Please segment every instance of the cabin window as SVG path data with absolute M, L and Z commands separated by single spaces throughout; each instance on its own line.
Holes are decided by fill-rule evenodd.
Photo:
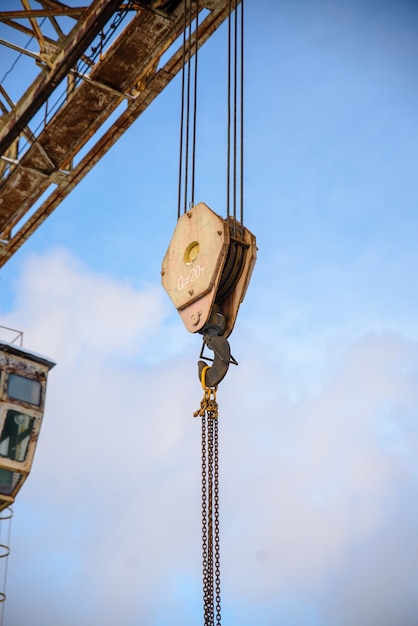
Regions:
M 8 470 L 0 469 L 0 494 L 11 495 L 12 493 L 18 485 L 18 484 L 23 477 L 22 474 Z
M 35 418 L 29 416 L 15 410 L 7 410 L 7 412 L 3 428 L 0 437 L 0 455 L 7 458 L 21 462 L 25 460 L 27 453 L 31 435 L 33 430 Z
M 39 406 L 41 399 L 41 383 L 38 381 L 20 376 L 16 374 L 9 374 L 7 394 L 10 398 L 18 400 Z

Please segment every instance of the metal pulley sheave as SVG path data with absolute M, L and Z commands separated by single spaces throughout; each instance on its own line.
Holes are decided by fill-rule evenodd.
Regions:
M 226 374 L 231 358 L 229 346 L 227 339 L 233 329 L 240 305 L 244 298 L 256 260 L 256 240 L 254 235 L 234 218 L 223 219 L 202 202 L 194 206 L 179 219 L 162 264 L 162 284 L 176 307 L 187 329 L 193 333 L 199 332 L 203 335 L 205 344 L 214 352 L 213 364 L 206 373 L 206 382 L 208 386 L 216 386 Z M 207 363 L 199 361 L 199 376 Z

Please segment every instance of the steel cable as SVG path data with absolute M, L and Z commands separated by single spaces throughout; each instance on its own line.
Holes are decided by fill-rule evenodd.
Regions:
M 185 141 L 185 156 L 184 175 L 185 179 L 184 184 L 184 191 L 183 212 L 185 213 L 187 210 L 188 177 L 189 161 L 189 143 L 190 121 L 190 101 L 191 79 L 191 26 L 192 8 L 190 0 L 189 5 L 189 18 L 188 35 L 187 58 L 187 74 L 186 97 L 186 113 L 185 134 L 186 132 Z M 186 13 L 186 6 L 185 11 Z
M 198 65 L 198 46 L 199 44 L 198 39 L 199 35 L 198 31 L 199 25 L 198 18 L 199 20 L 199 4 L 198 0 L 195 0 L 196 4 L 195 36 L 195 44 L 194 67 L 194 76 L 193 117 L 192 162 L 192 171 L 191 194 L 191 201 L 194 206 L 195 177 L 196 151 L 196 141 L 197 119 L 197 87 Z
M 198 31 L 199 5 L 197 0 L 195 0 L 195 9 L 192 9 L 192 0 L 185 0 L 183 31 L 182 58 L 181 104 L 180 119 L 180 137 L 177 216 L 179 220 L 182 213 L 186 213 L 188 208 L 188 197 L 193 207 L 195 190 L 197 118 L 197 92 L 198 70 L 198 48 L 199 44 Z M 194 32 L 194 45 L 192 45 L 193 21 L 195 25 Z M 192 76 L 191 64 L 194 56 L 194 68 Z M 193 120 L 191 129 L 189 122 Z M 195 10 L 195 20 L 192 19 Z M 189 168 L 191 172 L 189 179 Z
M 240 12 L 237 5 L 232 12 L 232 0 L 229 0 L 227 68 L 227 137 L 226 210 L 227 220 L 232 215 L 233 219 L 231 226 L 232 233 L 235 238 L 238 219 L 238 206 L 239 208 L 239 221 L 241 225 L 241 238 L 243 234 L 244 208 L 244 2 L 241 0 Z
M 182 70 L 181 93 L 180 129 L 179 154 L 179 163 L 178 186 L 178 206 L 177 217 L 180 218 L 181 214 L 181 201 L 182 185 L 183 163 L 183 146 L 184 124 L 184 99 L 185 79 L 186 45 L 186 27 L 187 23 L 186 18 L 186 6 L 184 11 L 183 34 L 182 59 Z
M 244 0 L 241 0 L 241 20 L 240 24 L 241 28 L 240 66 L 241 71 L 240 74 L 240 219 L 242 232 L 241 235 L 243 235 L 244 218 Z

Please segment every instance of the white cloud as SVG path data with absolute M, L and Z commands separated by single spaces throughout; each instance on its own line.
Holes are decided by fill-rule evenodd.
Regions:
M 129 282 L 115 281 L 106 276 L 90 271 L 66 251 L 61 249 L 52 251 L 43 256 L 32 255 L 27 259 L 19 286 L 16 305 L 17 310 L 5 318 L 5 324 L 13 319 L 14 328 L 18 324 L 25 329 L 27 340 L 33 345 L 40 344 L 43 350 L 55 355 L 58 360 L 62 351 L 65 355 L 65 363 L 70 357 L 75 360 L 84 351 L 93 354 L 105 355 L 135 353 L 149 335 L 155 333 L 164 315 L 160 289 L 150 285 L 142 291 L 135 290 Z
M 191 414 L 199 405 L 201 393 L 186 331 L 183 339 L 187 349 L 174 360 L 168 351 L 152 364 L 135 357 L 155 339 L 162 347 L 166 331 L 164 306 L 158 287 L 150 286 L 140 290 L 90 271 L 62 250 L 34 258 L 24 269 L 17 290 L 16 309 L 1 322 L 24 328 L 27 347 L 57 359 L 58 365 L 51 373 L 45 418 L 32 473 L 16 503 L 6 613 L 10 624 L 69 625 L 161 623 L 195 624 L 200 618 L 200 427 Z M 400 622 L 382 622 L 380 598 L 396 612 L 402 604 L 402 615 L 417 608 L 414 594 L 404 595 L 416 571 L 416 564 L 404 565 L 399 553 L 412 554 L 417 550 L 415 493 L 417 472 L 418 385 L 418 345 L 390 333 L 363 337 L 330 362 L 330 374 L 324 386 L 311 396 L 302 387 L 292 403 L 287 402 L 286 381 L 277 364 L 275 344 L 261 354 L 252 334 L 247 332 L 245 344 L 233 346 L 241 363 L 219 388 L 221 451 L 222 575 L 224 606 L 244 624 L 258 624 L 256 606 L 263 606 L 263 624 L 287 624 L 298 615 L 300 626 L 311 624 L 306 605 L 313 606 L 326 625 L 399 626 Z

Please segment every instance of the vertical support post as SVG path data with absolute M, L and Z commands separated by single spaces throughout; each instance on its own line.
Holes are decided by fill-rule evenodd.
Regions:
M 3 626 L 5 604 L 7 583 L 8 559 L 10 552 L 10 545 L 11 525 L 13 514 L 12 508 L 10 507 L 3 510 L 0 514 L 0 626 Z

